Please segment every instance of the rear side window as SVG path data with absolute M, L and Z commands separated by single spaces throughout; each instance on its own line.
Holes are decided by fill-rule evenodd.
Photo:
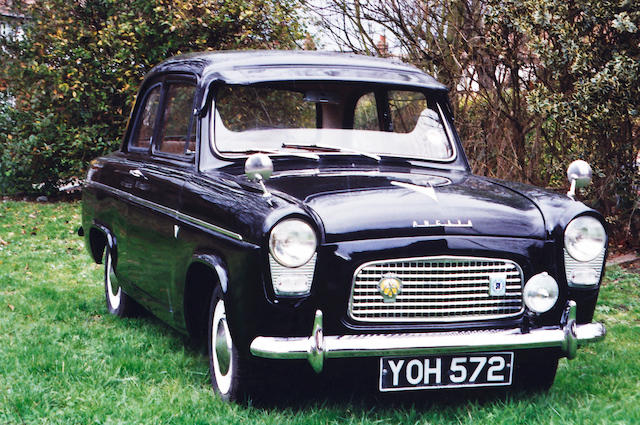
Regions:
M 140 110 L 136 127 L 136 131 L 130 145 L 132 148 L 139 149 L 148 149 L 152 141 L 155 124 L 157 117 L 158 108 L 161 98 L 161 86 L 157 85 L 149 91 Z
M 192 130 L 193 114 L 193 102 L 195 91 L 195 86 L 185 83 L 172 83 L 168 86 L 159 136 L 158 151 L 165 153 L 182 155 L 186 153 L 190 153 L 195 150 L 194 135 Z

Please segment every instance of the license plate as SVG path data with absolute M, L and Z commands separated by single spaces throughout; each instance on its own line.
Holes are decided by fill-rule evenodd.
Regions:
M 450 388 L 500 386 L 510 385 L 512 381 L 513 363 L 513 352 L 499 352 L 497 353 L 483 353 L 431 356 L 405 357 L 385 357 L 380 359 L 380 371 L 379 390 L 383 392 L 388 391 L 400 391 L 441 388 L 445 387 Z

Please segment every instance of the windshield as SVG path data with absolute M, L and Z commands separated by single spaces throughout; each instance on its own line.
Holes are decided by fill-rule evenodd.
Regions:
M 276 153 L 360 154 L 374 158 L 380 156 L 395 156 L 437 160 L 450 160 L 454 158 L 454 151 L 442 118 L 442 110 L 436 101 L 421 91 L 357 84 L 291 83 L 289 86 L 281 85 L 240 86 L 226 85 L 217 90 L 214 128 L 216 148 L 221 154 L 244 154 L 258 151 Z

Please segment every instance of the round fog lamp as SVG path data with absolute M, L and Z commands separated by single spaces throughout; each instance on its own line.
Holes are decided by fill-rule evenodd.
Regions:
M 549 311 L 556 303 L 558 299 L 559 293 L 558 285 L 555 279 L 547 273 L 543 272 L 532 277 L 526 284 L 524 288 L 523 297 L 526 306 L 532 311 L 536 313 L 543 313 Z

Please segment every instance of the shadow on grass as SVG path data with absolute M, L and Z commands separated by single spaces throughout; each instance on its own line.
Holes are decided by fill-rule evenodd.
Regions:
M 438 389 L 382 393 L 378 391 L 379 363 L 378 358 L 360 358 L 358 359 L 333 359 L 327 362 L 321 374 L 316 374 L 306 360 L 259 360 L 253 367 L 250 379 L 252 383 L 249 397 L 242 405 L 265 410 L 288 410 L 301 412 L 321 408 L 334 409 L 340 411 L 347 409 L 353 414 L 374 412 L 382 414 L 388 413 L 390 409 L 422 412 L 434 409 L 455 409 L 471 404 L 481 407 L 499 402 L 530 400 L 534 393 L 518 389 L 502 388 L 455 389 Z M 202 364 L 203 370 L 208 370 L 208 360 L 206 352 L 206 342 L 194 340 L 170 327 L 147 311 L 141 310 L 135 318 L 127 320 L 130 325 L 169 339 L 168 346 L 177 347 L 183 344 L 186 353 Z M 202 383 L 202 377 L 193 377 L 195 386 Z M 208 375 L 205 382 L 210 382 Z M 215 396 L 212 388 L 211 397 Z
M 316 374 L 305 361 L 287 361 L 288 363 L 273 361 L 264 362 L 268 378 L 255 386 L 248 404 L 254 407 L 264 409 L 280 409 L 305 410 L 321 407 L 341 410 L 347 408 L 353 413 L 364 413 L 374 411 L 382 413 L 391 409 L 423 411 L 447 408 L 456 409 L 469 403 L 481 406 L 488 404 L 531 398 L 532 393 L 516 389 L 492 388 L 462 389 L 437 389 L 381 393 L 378 389 L 379 359 L 361 359 L 333 360 L 327 364 L 322 374 Z

